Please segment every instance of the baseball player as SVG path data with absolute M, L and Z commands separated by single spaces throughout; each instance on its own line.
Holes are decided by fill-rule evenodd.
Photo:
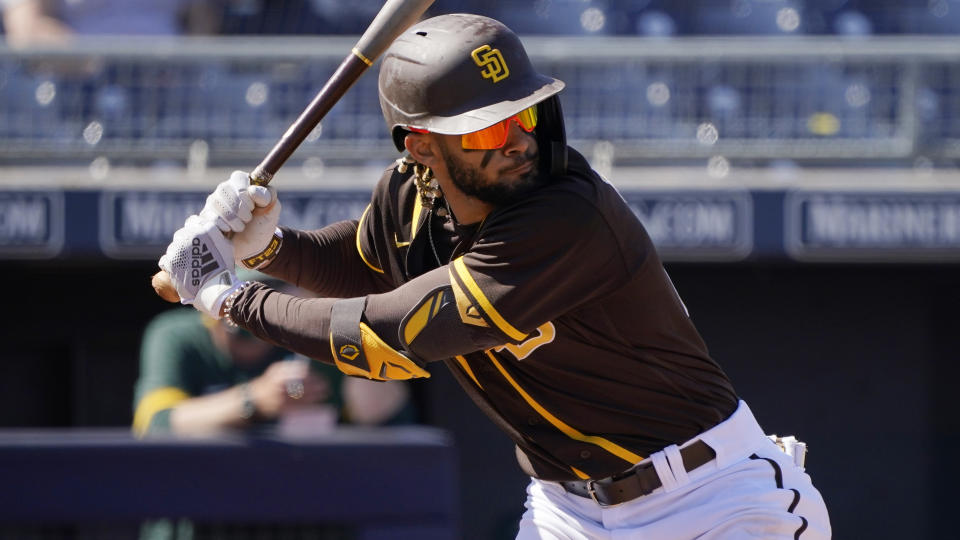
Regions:
M 381 62 L 379 85 L 381 106 L 395 146 L 406 154 L 384 172 L 362 217 L 311 232 L 276 227 L 280 207 L 273 188 L 249 186 L 246 173 L 236 172 L 209 197 L 205 208 L 176 233 L 159 266 L 171 274 L 182 301 L 291 350 L 337 366 L 346 374 L 384 381 L 428 377 L 427 363 L 443 362 L 478 406 L 515 442 L 520 466 L 531 478 L 518 538 L 609 539 L 776 538 L 829 539 L 831 529 L 823 500 L 800 465 L 768 439 L 698 335 L 643 226 L 615 189 L 592 170 L 582 155 L 567 146 L 558 96 L 565 83 L 535 72 L 517 36 L 496 20 L 454 13 L 419 22 L 396 41 Z M 235 265 L 252 266 L 322 296 L 310 300 L 282 294 L 260 283 L 236 280 Z

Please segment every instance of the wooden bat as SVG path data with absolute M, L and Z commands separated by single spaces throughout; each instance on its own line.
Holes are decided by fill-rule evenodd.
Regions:
M 250 175 L 250 183 L 258 185 L 267 185 L 280 168 L 345 93 L 402 32 L 418 20 L 434 0 L 388 0 L 379 12 L 350 53 L 310 103 Z M 162 270 L 152 277 L 152 286 L 160 297 L 170 302 L 178 302 L 180 298 L 167 273 Z

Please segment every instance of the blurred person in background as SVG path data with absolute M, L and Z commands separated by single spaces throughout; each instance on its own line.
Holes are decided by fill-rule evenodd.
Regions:
M 328 429 L 337 422 L 365 425 L 400 424 L 413 422 L 415 416 L 407 385 L 382 383 L 345 376 L 334 367 L 309 360 L 260 340 L 244 330 L 229 326 L 191 309 L 176 309 L 158 315 L 147 325 L 142 342 L 140 376 L 136 384 L 134 429 L 137 434 L 172 433 L 178 435 L 203 435 L 227 430 L 276 425 L 280 428 L 312 432 Z M 280 289 L 293 292 L 292 288 L 277 280 L 258 275 Z
M 214 0 L 0 0 L 7 42 L 13 46 L 24 46 L 34 44 L 63 44 L 75 35 L 150 35 L 209 34 L 218 31 L 222 9 L 220 3 Z

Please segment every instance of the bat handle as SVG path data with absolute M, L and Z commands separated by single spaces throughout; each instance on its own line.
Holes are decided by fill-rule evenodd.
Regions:
M 260 186 L 267 186 L 273 178 L 273 173 L 266 170 L 264 163 L 262 161 L 249 176 L 250 184 Z

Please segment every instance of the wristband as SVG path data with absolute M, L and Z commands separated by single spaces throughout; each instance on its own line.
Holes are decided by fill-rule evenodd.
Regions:
M 281 230 L 278 226 L 275 230 L 267 246 L 260 253 L 248 258 L 246 258 L 241 261 L 244 266 L 249 269 L 258 269 L 265 266 L 276 257 L 282 245 L 283 235 Z

